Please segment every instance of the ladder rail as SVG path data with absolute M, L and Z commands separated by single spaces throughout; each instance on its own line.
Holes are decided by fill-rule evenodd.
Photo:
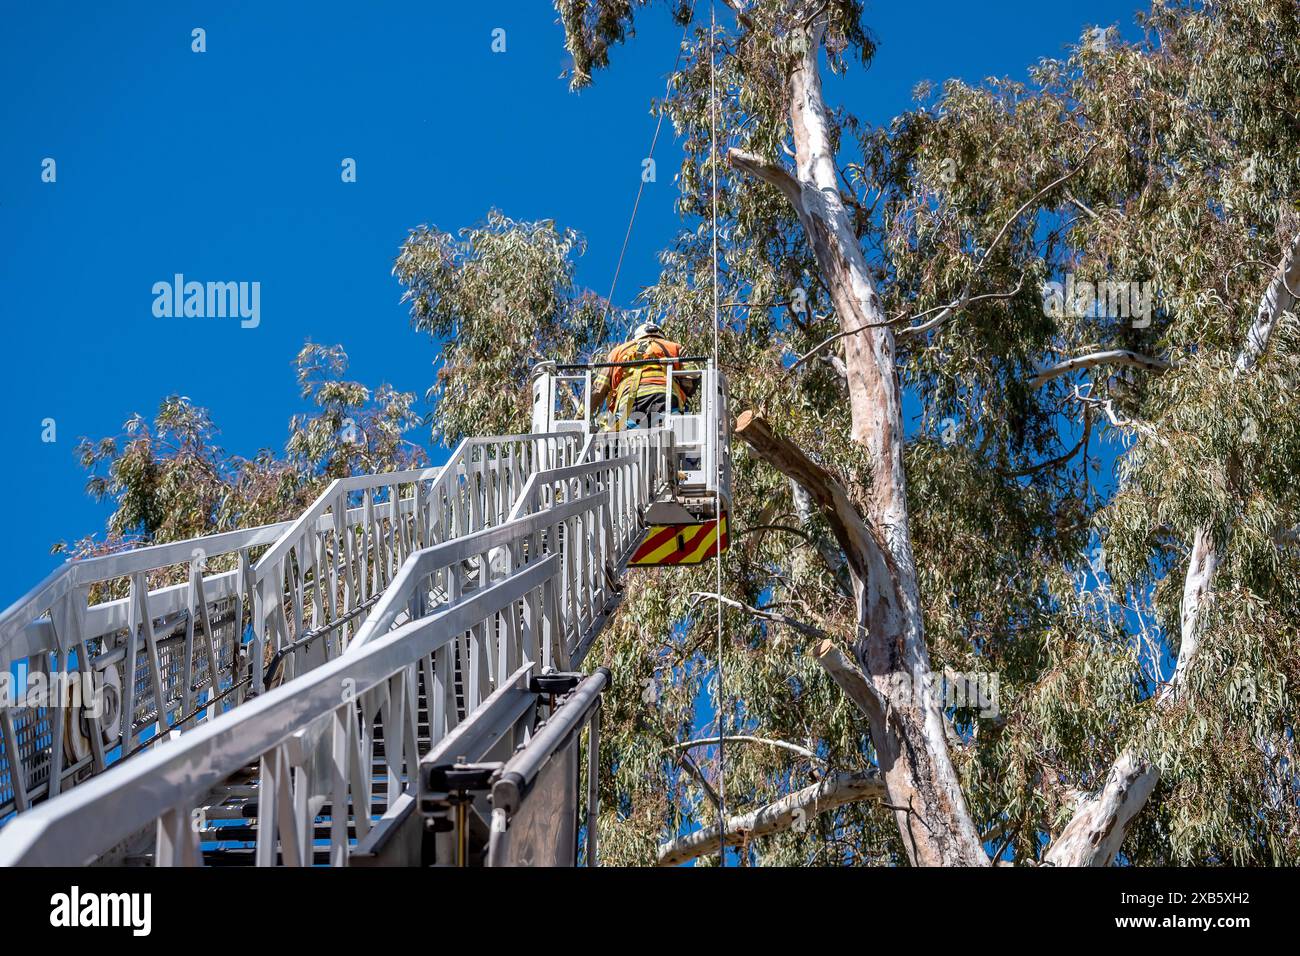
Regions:
M 267 666 L 283 682 L 337 655 L 365 620 L 368 611 L 413 551 L 474 528 L 496 524 L 506 516 L 529 473 L 574 461 L 581 454 L 582 436 L 569 433 L 466 438 L 444 466 L 337 479 L 295 520 L 128 550 L 65 563 L 0 615 L 0 668 L 16 667 L 57 681 L 86 706 L 65 706 L 51 694 L 32 705 L 0 708 L 0 822 L 162 740 L 167 733 L 240 706 L 248 695 L 264 691 Z M 89 603 L 91 589 L 116 583 L 130 584 L 129 595 Z M 95 699 L 113 693 L 121 719 L 93 717 Z M 218 558 L 237 565 L 225 571 L 208 567 Z
M 55 863 L 82 864 L 154 825 L 156 864 L 185 864 L 202 860 L 200 828 L 192 825 L 211 790 L 241 768 L 255 762 L 258 768 L 257 841 L 259 862 L 310 863 L 315 848 L 314 823 L 323 805 L 372 807 L 374 794 L 368 760 L 376 753 L 376 727 L 383 728 L 383 757 L 402 791 L 412 788 L 420 756 L 457 725 L 450 678 L 457 659 L 468 662 L 465 711 L 472 714 L 493 687 L 525 661 L 564 668 L 600 610 L 593 603 L 612 597 L 598 574 L 607 566 L 607 550 L 632 533 L 648 495 L 636 454 L 537 472 L 521 487 L 504 526 L 477 530 L 411 553 L 362 628 L 373 634 L 337 656 L 15 818 L 0 834 L 0 864 Z M 409 607 L 412 586 L 438 573 L 452 580 L 466 558 L 502 546 L 513 558 L 497 580 L 485 573 L 477 589 L 450 593 L 448 601 L 390 631 L 395 607 Z M 330 841 L 330 862 L 344 863 L 353 845 L 344 808 Z M 421 678 L 429 698 L 429 741 L 419 740 L 414 702 Z M 363 839 L 371 827 L 370 813 L 351 813 L 357 839 Z M 533 508 L 540 488 L 552 488 L 550 507 Z M 620 539 L 611 532 L 615 526 L 626 529 Z M 390 787 L 389 804 L 400 796 Z
M 105 850 L 153 823 L 167 827 L 167 817 L 178 815 L 188 821 L 197 801 L 235 769 L 273 756 L 293 770 L 316 754 L 298 754 L 285 761 L 284 745 L 322 720 L 347 723 L 346 711 L 367 694 L 387 690 L 390 679 L 404 676 L 422 656 L 435 654 L 487 616 L 541 588 L 559 573 L 559 555 L 552 555 L 471 598 L 396 629 L 353 655 L 337 658 L 227 714 L 110 771 L 16 818 L 0 834 L 0 865 L 85 865 Z M 272 788 L 259 787 L 260 808 L 287 795 L 292 807 L 294 777 L 303 782 L 312 775 L 276 772 Z M 276 826 L 287 833 L 303 820 L 277 820 Z M 161 866 L 177 860 L 157 859 Z M 353 767 L 342 767 L 344 778 Z

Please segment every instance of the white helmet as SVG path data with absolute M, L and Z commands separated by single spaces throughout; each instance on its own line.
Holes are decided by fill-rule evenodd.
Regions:
M 637 327 L 630 339 L 638 339 L 651 336 L 663 336 L 663 330 L 658 324 L 653 321 L 646 321 Z

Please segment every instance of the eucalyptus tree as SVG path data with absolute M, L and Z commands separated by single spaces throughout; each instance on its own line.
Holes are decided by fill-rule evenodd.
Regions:
M 119 435 L 93 440 L 83 437 L 77 445 L 78 460 L 89 473 L 86 489 L 93 499 L 113 503 L 105 534 L 54 547 L 75 557 L 111 552 L 124 547 L 157 544 L 296 518 L 335 477 L 415 468 L 428 461 L 424 450 L 404 436 L 421 422 L 415 410 L 416 397 L 385 384 L 374 390 L 344 377 L 349 362 L 341 346 L 325 346 L 307 342 L 293 361 L 301 394 L 316 410 L 290 417 L 284 455 L 265 448 L 250 457 L 231 454 L 218 444 L 219 430 L 207 409 L 195 405 L 188 396 L 166 396 L 152 421 L 137 413 L 127 418 Z
M 436 407 L 433 438 L 453 442 L 468 435 L 505 432 L 526 425 L 530 397 L 529 373 L 538 362 L 570 360 L 600 339 L 601 300 L 575 288 L 572 257 L 582 254 L 582 241 L 575 231 L 558 229 L 553 222 L 515 222 L 494 208 L 483 223 L 454 235 L 426 225 L 413 229 L 403 243 L 392 273 L 407 287 L 402 301 L 409 302 L 413 327 L 440 342 L 435 383 L 427 395 Z
M 877 128 L 824 96 L 823 73 L 867 68 L 875 48 L 857 1 L 729 0 L 715 29 L 703 5 L 671 4 L 684 44 L 663 103 L 684 148 L 677 203 L 684 223 L 644 301 L 693 352 L 708 351 L 713 335 L 712 207 L 718 210 L 721 357 L 739 414 L 734 536 L 720 595 L 709 568 L 637 572 L 597 652 L 616 673 L 602 755 L 606 858 L 619 862 L 707 861 L 724 841 L 747 863 L 1053 864 L 1294 862 L 1300 857 L 1293 699 L 1297 671 L 1296 330 L 1300 14 L 1290 2 L 1156 3 L 1130 43 L 1111 30 L 1089 29 L 1067 57 L 1034 63 L 1026 79 L 918 86 L 916 108 Z M 460 236 L 417 229 L 397 260 L 417 327 L 448 340 L 433 419 L 444 436 L 524 427 L 528 364 L 608 346 L 604 306 L 572 283 L 577 237 L 548 223 L 514 223 L 497 214 Z M 609 66 L 649 0 L 557 0 L 578 88 Z M 711 732 L 696 740 L 700 698 L 722 677 L 724 706 Z M 712 601 L 726 606 L 724 659 L 715 662 Z M 704 757 L 726 738 L 724 779 Z

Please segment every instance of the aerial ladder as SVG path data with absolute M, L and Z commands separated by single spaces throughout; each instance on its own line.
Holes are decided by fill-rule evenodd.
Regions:
M 534 371 L 531 433 L 465 439 L 441 467 L 337 479 L 295 520 L 68 562 L 0 616 L 0 865 L 595 865 L 598 859 L 597 791 L 601 702 L 610 673 L 582 665 L 621 598 L 627 568 L 701 562 L 725 550 L 731 498 L 730 422 L 724 377 L 710 360 L 687 358 L 668 368 L 666 415 L 652 427 L 606 432 L 588 408 L 595 366 L 543 364 Z M 697 382 L 686 408 L 672 408 L 674 377 Z

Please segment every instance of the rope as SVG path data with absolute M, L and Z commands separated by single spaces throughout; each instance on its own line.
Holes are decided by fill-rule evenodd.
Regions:
M 603 341 L 606 329 L 608 316 L 613 303 L 613 299 L 646 182 L 643 173 L 639 185 L 612 281 L 604 312 L 602 313 L 599 334 L 596 342 Z M 665 90 L 665 103 L 671 92 L 672 79 L 678 72 L 686 39 L 690 21 L 688 20 L 679 43 L 677 56 Z M 653 160 L 655 150 L 663 122 L 665 110 L 661 104 L 647 159 Z
M 719 866 L 726 866 L 726 844 L 725 727 L 723 654 L 724 650 L 722 588 L 722 554 L 723 514 L 721 494 L 721 445 L 715 437 L 714 473 L 716 538 L 715 569 L 717 648 L 715 703 L 718 726 L 718 806 Z M 715 377 L 719 375 L 719 289 L 717 154 L 716 51 L 716 1 L 710 0 L 710 162 L 712 177 L 711 226 L 712 234 L 712 256 L 713 364 Z M 716 403 L 718 396 L 716 386 L 708 399 Z

